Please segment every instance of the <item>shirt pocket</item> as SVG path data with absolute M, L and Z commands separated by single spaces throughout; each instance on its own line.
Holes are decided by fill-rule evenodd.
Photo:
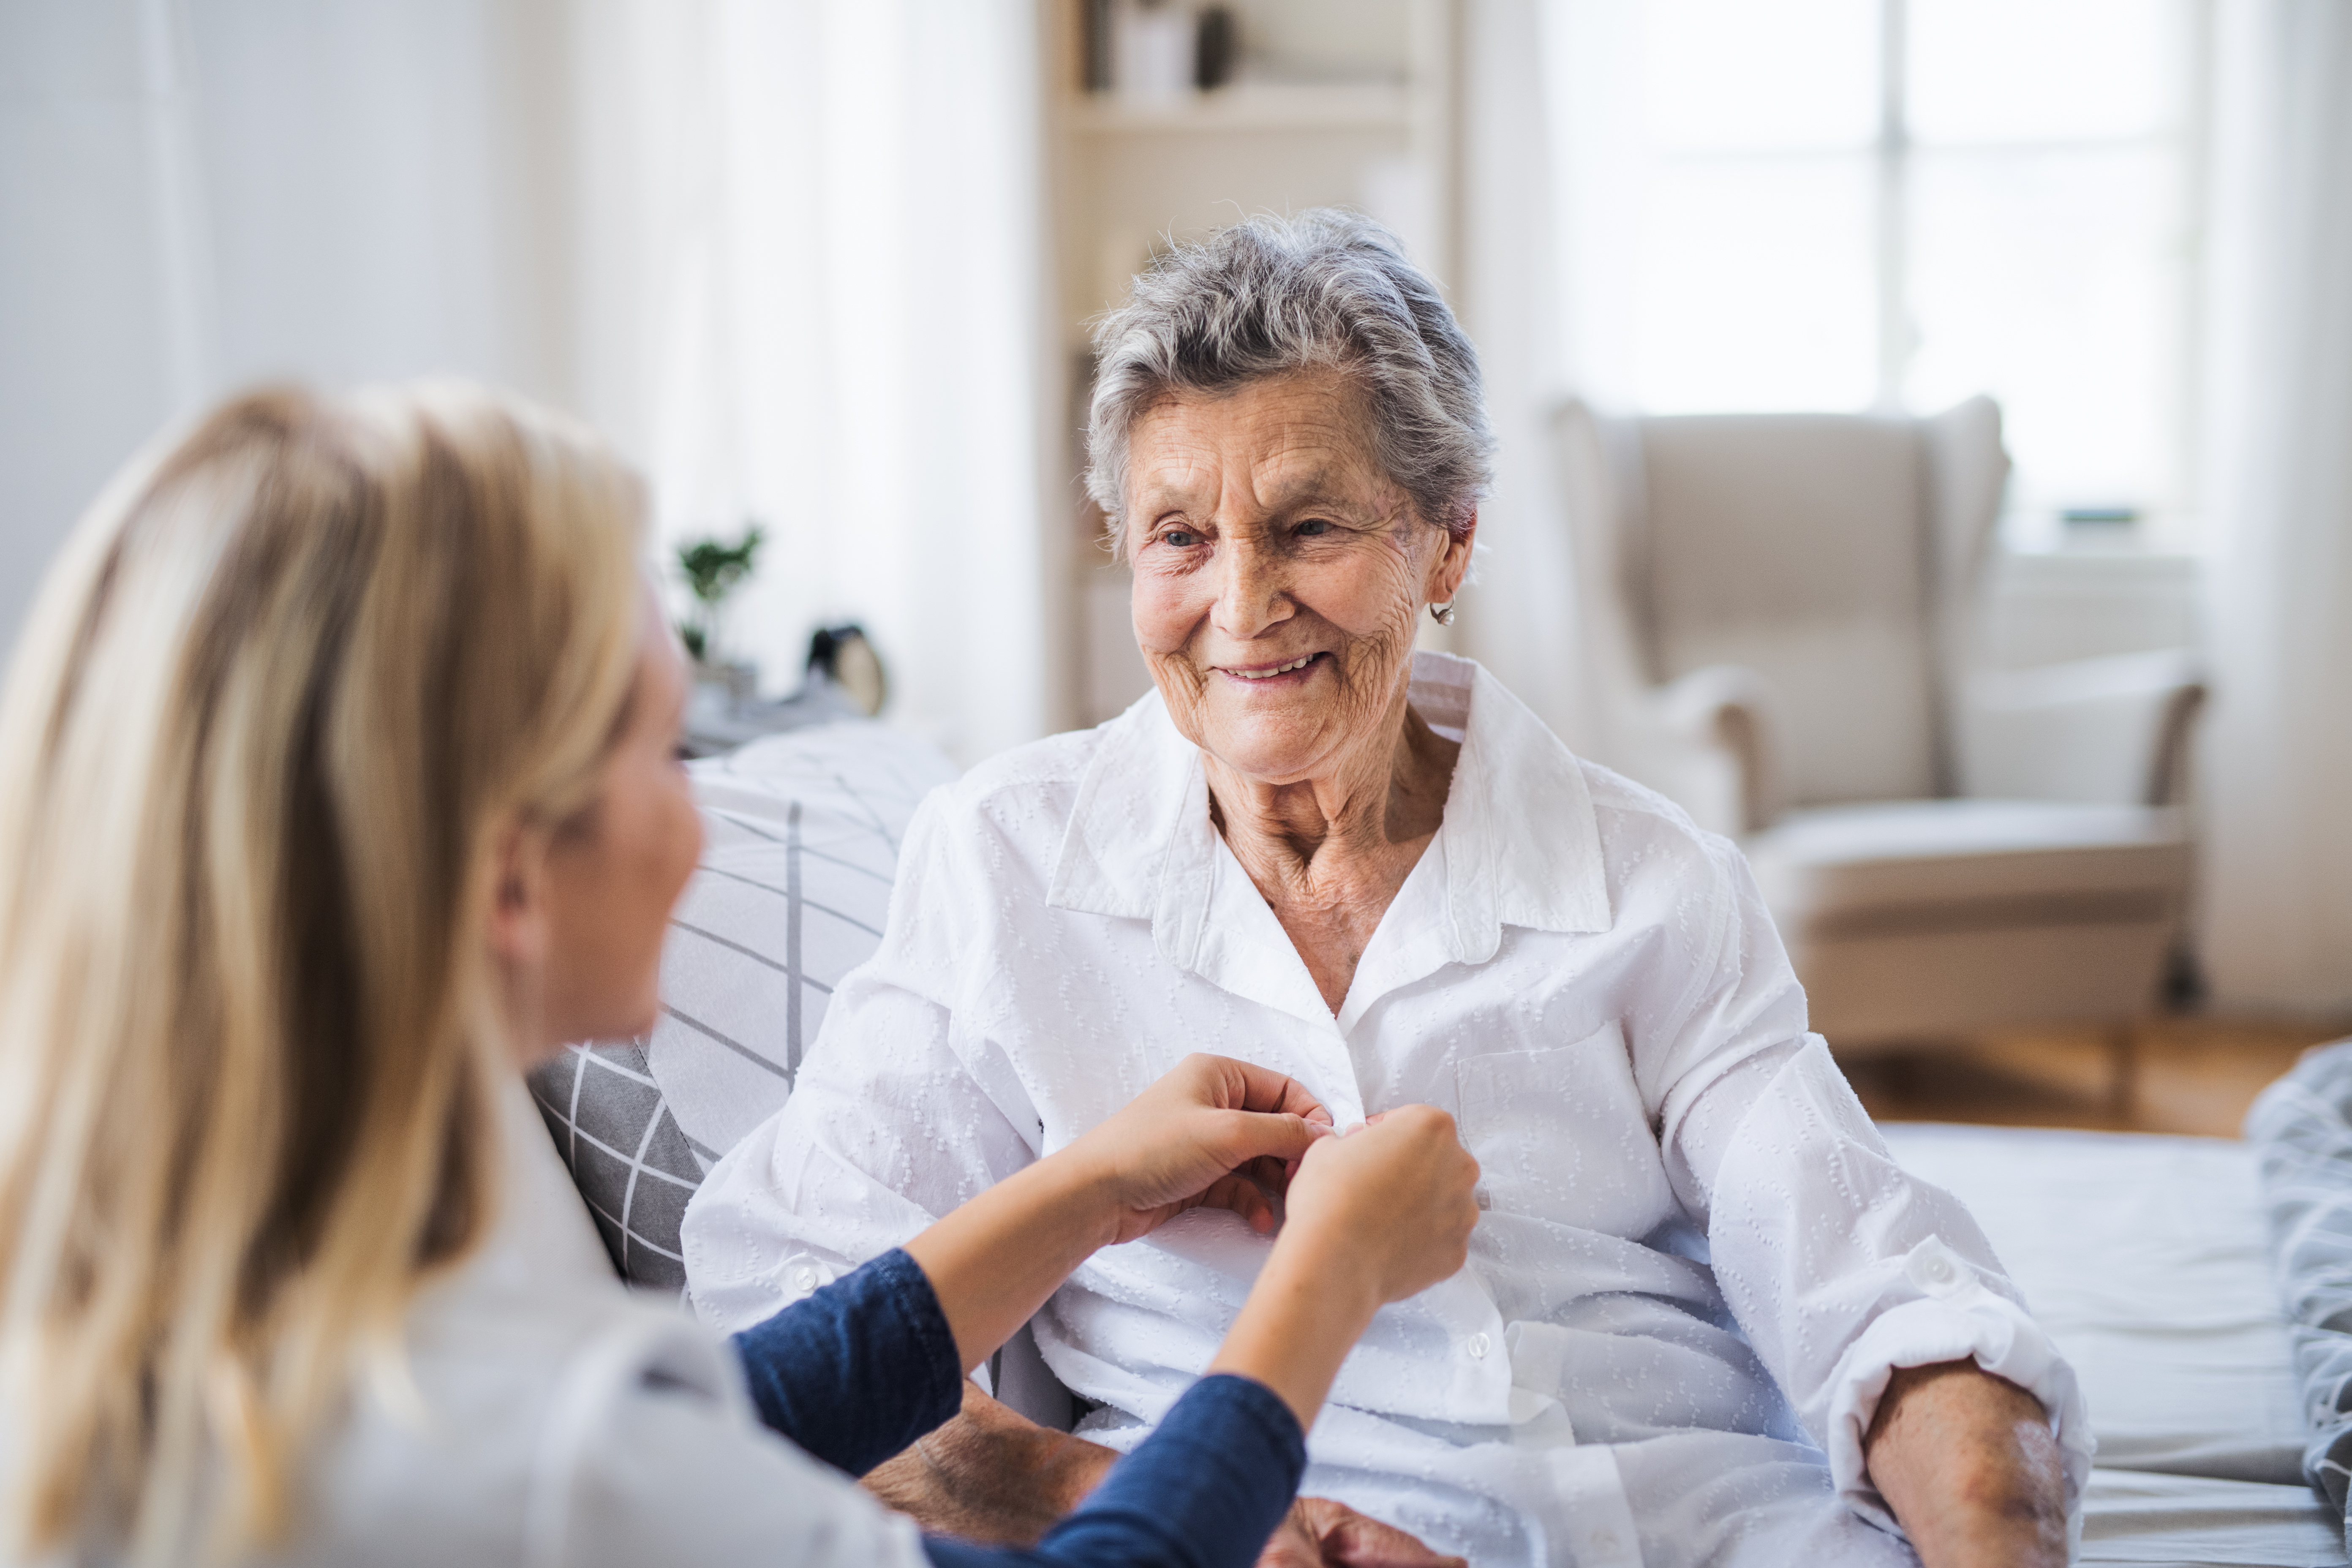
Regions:
M 1618 1023 L 1612 1021 L 1573 1045 L 1465 1058 L 1454 1067 L 1465 1144 L 1481 1164 L 1480 1203 L 1496 1214 L 1523 1215 L 1623 1237 L 1646 1236 L 1672 1208 L 1674 1203 Z

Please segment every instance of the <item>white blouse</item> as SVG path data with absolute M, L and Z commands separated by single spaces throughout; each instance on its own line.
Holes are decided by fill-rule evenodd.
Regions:
M 1520 702 L 1469 660 L 1417 655 L 1411 701 L 1435 730 L 1463 742 L 1440 830 L 1382 918 L 1335 1017 L 1278 922 L 1211 823 L 1203 765 L 1153 695 L 1105 726 L 1015 750 L 930 796 L 908 831 L 882 947 L 839 987 L 788 1106 L 713 1168 L 685 1218 L 689 1294 L 706 1320 L 732 1330 L 912 1234 L 1005 1174 L 1083 1134 L 1192 1050 L 1249 1058 L 1299 1079 L 1344 1126 L 1389 1106 L 1424 1101 L 1451 1110 L 1483 1169 L 1482 1217 L 1460 1275 L 1381 1313 L 1347 1363 L 1312 1436 L 1307 1485 L 1485 1563 L 1908 1563 L 1863 1465 L 1860 1443 L 1892 1368 L 1970 1357 L 2041 1398 L 2063 1444 L 2076 1531 L 2092 1444 L 2076 1384 L 1958 1200 L 1897 1169 L 1806 1017 L 1804 998 L 1738 851 L 1653 794 L 1572 756 Z M 1046 1364 L 1095 1408 L 1081 1430 L 1129 1448 L 1207 1365 L 1270 1245 L 1223 1211 L 1197 1211 L 1082 1267 L 1033 1325 Z

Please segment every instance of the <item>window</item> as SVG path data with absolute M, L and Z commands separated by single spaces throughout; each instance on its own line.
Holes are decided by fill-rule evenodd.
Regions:
M 2007 528 L 2013 546 L 2047 548 L 2071 534 L 2176 545 L 2186 541 L 2201 95 L 2201 0 L 1643 0 L 1622 137 L 1633 163 L 1609 236 L 1623 251 L 1606 270 L 1630 286 L 1617 326 L 1620 392 L 1650 411 L 1884 408 L 1930 411 L 1982 391 L 2001 402 L 2015 468 Z

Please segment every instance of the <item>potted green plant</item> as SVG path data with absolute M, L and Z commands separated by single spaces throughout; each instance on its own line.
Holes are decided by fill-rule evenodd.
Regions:
M 677 626 L 680 639 L 695 663 L 697 679 L 724 686 L 734 701 L 749 699 L 756 686 L 757 668 L 747 661 L 728 658 L 724 637 L 724 614 L 728 599 L 754 572 L 765 529 L 756 521 L 747 520 L 742 534 L 731 542 L 714 536 L 682 542 L 675 551 L 678 568 L 690 596 L 689 607 Z

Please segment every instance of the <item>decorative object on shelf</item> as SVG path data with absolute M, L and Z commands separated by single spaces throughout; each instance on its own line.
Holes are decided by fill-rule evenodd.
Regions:
M 1113 87 L 1114 76 L 1112 37 L 1115 0 L 1080 0 L 1082 36 L 1082 88 L 1088 92 L 1107 92 Z
M 1186 99 L 1193 89 L 1195 27 L 1191 11 L 1171 0 L 1115 0 L 1112 19 L 1112 85 L 1120 99 L 1138 104 L 1163 105 Z
M 1204 91 L 1218 89 L 1233 79 L 1238 61 L 1239 48 L 1237 23 L 1232 7 L 1213 4 L 1199 10 L 1196 22 L 1194 61 L 1194 86 Z
M 805 668 L 812 678 L 822 674 L 869 716 L 878 714 L 888 700 L 888 684 L 882 662 L 860 626 L 854 623 L 817 629 L 812 638 Z
M 1080 89 L 1087 93 L 1105 92 L 1112 86 L 1111 18 L 1112 0 L 1077 0 L 1080 37 L 1078 55 Z

